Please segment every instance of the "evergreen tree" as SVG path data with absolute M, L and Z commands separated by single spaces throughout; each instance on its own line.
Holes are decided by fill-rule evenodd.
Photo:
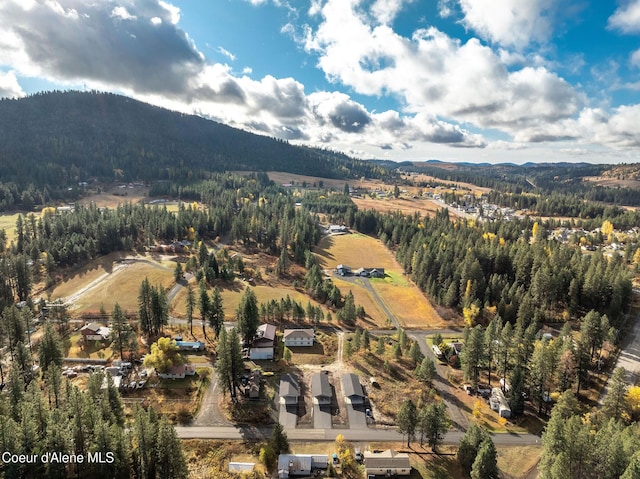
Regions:
M 207 340 L 206 329 L 206 319 L 210 313 L 211 307 L 209 295 L 207 291 L 206 283 L 202 279 L 199 284 L 199 306 L 201 318 L 204 339 Z
M 209 324 L 214 331 L 217 338 L 224 323 L 224 315 L 223 300 L 219 289 L 216 285 L 213 290 L 211 296 L 210 310 L 209 317 Z
M 255 294 L 251 288 L 247 287 L 244 292 L 237 310 L 237 316 L 239 332 L 245 344 L 250 345 L 256 335 L 259 324 L 259 311 Z
M 290 448 L 287 436 L 282 425 L 278 421 L 274 426 L 271 436 L 269 440 L 268 445 L 274 451 L 276 455 L 285 454 L 290 452 Z
M 470 474 L 472 470 L 481 445 L 485 440 L 490 440 L 488 433 L 483 428 L 473 422 L 463 436 L 460 442 L 457 455 L 459 463 L 464 471 Z
M 193 336 L 193 314 L 195 307 L 195 296 L 192 285 L 190 284 L 187 285 L 186 310 L 186 314 L 187 324 L 189 325 L 190 331 L 191 336 Z
M 407 447 L 409 447 L 411 440 L 414 440 L 417 427 L 418 418 L 417 411 L 415 404 L 410 399 L 403 402 L 397 416 L 396 421 L 398 432 L 407 435 Z
M 497 455 L 495 447 L 492 440 L 489 438 L 483 440 L 478 451 L 477 455 L 472 467 L 471 474 L 471 479 L 498 479 L 499 475 L 497 464 Z
M 158 422 L 156 444 L 156 465 L 157 473 L 160 478 L 177 479 L 187 479 L 189 475 L 186 460 L 182 448 L 181 442 L 177 435 L 175 430 L 171 424 L 169 424 L 165 417 Z
M 606 395 L 603 402 L 602 409 L 603 414 L 608 418 L 620 419 L 621 414 L 624 412 L 626 404 L 625 399 L 628 387 L 626 380 L 626 370 L 622 367 L 617 367 L 613 373 L 609 381 Z
M 134 335 L 132 330 L 123 311 L 118 302 L 115 302 L 111 316 L 112 322 L 111 327 L 112 347 L 118 352 L 121 360 L 123 359 L 123 352 L 130 340 L 131 336 Z
M 44 332 L 39 345 L 39 365 L 45 373 L 51 365 L 56 365 L 59 367 L 62 365 L 63 353 L 61 338 L 48 321 L 44 327 Z

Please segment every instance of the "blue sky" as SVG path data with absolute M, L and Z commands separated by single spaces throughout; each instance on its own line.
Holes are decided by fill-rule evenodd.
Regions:
M 632 162 L 640 160 L 640 0 L 99 0 L 2 0 L 0 8 L 0 80 L 0 96 L 17 97 L 47 89 L 95 89 L 113 91 L 176 110 L 194 113 L 260 134 L 282 138 L 298 143 L 339 150 L 361 158 L 495 162 L 559 161 Z

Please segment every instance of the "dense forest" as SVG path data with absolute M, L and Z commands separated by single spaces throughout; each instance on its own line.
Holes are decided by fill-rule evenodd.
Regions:
M 206 178 L 210 172 L 227 170 L 280 171 L 332 178 L 389 176 L 388 170 L 333 151 L 294 146 L 284 141 L 253 134 L 199 117 L 170 111 L 115 94 L 91 92 L 49 92 L 18 99 L 0 99 L 0 130 L 3 136 L 0 152 L 3 167 L 0 173 L 0 211 L 12 208 L 46 204 L 52 200 L 73 200 L 78 198 L 78 183 L 94 179 L 102 181 L 139 181 L 170 180 L 183 183 Z
M 433 301 L 444 306 L 458 308 L 470 325 L 490 319 L 496 313 L 509 322 L 521 321 L 525 329 L 531 322 L 581 317 L 592 309 L 607 315 L 613 324 L 619 325 L 631 299 L 631 278 L 626 262 L 634 254 L 631 250 L 627 259 L 620 255 L 615 255 L 609 260 L 600 252 L 585 256 L 578 247 L 548 240 L 544 226 L 529 220 L 517 220 L 509 222 L 483 223 L 450 220 L 446 210 L 442 210 L 433 218 L 390 213 L 380 213 L 372 210 L 362 211 L 345 206 L 346 197 L 341 200 L 329 199 L 326 210 L 333 212 L 334 221 L 342 221 L 363 233 L 376 235 L 395 251 L 399 262 L 420 288 L 424 290 Z M 315 204 L 314 209 L 321 210 L 320 204 Z
M 410 163 L 406 162 L 401 164 L 401 170 L 422 173 L 446 181 L 463 182 L 492 189 L 488 196 L 489 202 L 506 207 L 529 210 L 535 214 L 543 216 L 567 216 L 584 219 L 606 219 L 631 226 L 637 225 L 640 216 L 632 214 L 617 206 L 640 206 L 640 189 L 631 187 L 602 186 L 582 179 L 586 177 L 621 177 L 626 174 L 634 179 L 633 173 L 619 171 L 621 167 L 604 165 L 581 164 L 529 164 L 520 166 L 507 164 L 493 165 L 471 165 L 467 164 L 445 165 L 438 162 Z
M 19 216 L 16 225 L 16 240 L 7 246 L 6 240 L 0 241 L 0 251 L 7 251 L 0 259 L 0 310 L 16 300 L 26 300 L 29 296 L 33 275 L 43 271 L 49 284 L 53 282 L 56 269 L 84 263 L 99 256 L 118 251 L 142 250 L 157 244 L 186 240 L 191 242 L 223 236 L 242 242 L 248 247 L 255 247 L 286 260 L 290 259 L 304 265 L 306 253 L 320 240 L 317 217 L 295 207 L 294 197 L 284 189 L 277 187 L 263 173 L 246 176 L 223 173 L 180 190 L 183 195 L 206 204 L 207 208 L 198 208 L 189 203 L 183 205 L 177 213 L 169 212 L 165 207 L 126 203 L 112 210 L 76 204 L 74 210 L 60 214 L 49 212 L 37 219 L 33 214 Z M 40 264 L 43 268 L 31 268 L 35 264 Z M 220 270 L 224 272 L 225 265 L 220 265 Z M 167 189 L 178 188 L 166 185 Z

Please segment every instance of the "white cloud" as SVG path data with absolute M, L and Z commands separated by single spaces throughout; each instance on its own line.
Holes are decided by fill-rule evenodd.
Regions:
M 459 0 L 464 16 L 464 24 L 485 39 L 502 45 L 520 48 L 527 46 L 531 41 L 538 42 L 543 42 L 549 38 L 552 28 L 551 22 L 553 8 L 557 0 Z
M 119 18 L 123 20 L 134 20 L 137 18 L 136 17 L 130 14 L 125 7 L 121 6 L 115 6 L 111 12 L 111 16 L 115 18 Z
M 567 118 L 577 114 L 585 98 L 562 78 L 542 66 L 510 71 L 504 64 L 504 55 L 500 56 L 474 38 L 463 43 L 432 27 L 415 31 L 412 38 L 401 37 L 386 25 L 371 25 L 357 0 L 328 0 L 322 9 L 323 21 L 314 32 L 309 27 L 304 43 L 306 49 L 319 55 L 318 65 L 330 81 L 347 85 L 360 94 L 371 95 L 393 94 L 401 97 L 407 113 L 424 113 L 437 118 L 452 119 L 459 123 L 471 123 L 482 128 L 493 127 L 515 134 L 526 135 L 527 128 L 537 128 L 540 123 Z M 510 56 L 514 62 L 525 57 Z
M 218 47 L 217 51 L 223 55 L 229 58 L 230 60 L 235 61 L 236 57 L 235 55 L 224 48 L 222 47 Z
M 632 0 L 627 5 L 618 8 L 608 20 L 608 27 L 612 29 L 618 30 L 624 33 L 636 33 L 640 32 L 640 0 Z
M 25 96 L 25 92 L 24 92 L 19 84 L 14 72 L 0 72 L 0 98 L 16 98 Z
M 633 51 L 630 57 L 630 63 L 633 67 L 640 68 L 640 49 Z

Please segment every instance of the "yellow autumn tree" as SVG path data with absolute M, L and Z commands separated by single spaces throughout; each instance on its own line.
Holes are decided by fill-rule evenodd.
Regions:
M 612 234 L 614 229 L 613 225 L 609 220 L 605 220 L 601 226 L 601 230 L 602 234 L 608 236 Z
M 532 229 L 532 236 L 535 241 L 535 239 L 539 231 L 539 223 L 536 221 L 533 226 Z
M 640 386 L 634 386 L 629 388 L 626 394 L 625 399 L 631 415 L 634 420 L 640 419 Z
M 480 312 L 480 308 L 474 303 L 473 303 L 468 306 L 463 308 L 463 313 L 464 321 L 467 326 L 471 327 L 475 326 L 476 322 Z

